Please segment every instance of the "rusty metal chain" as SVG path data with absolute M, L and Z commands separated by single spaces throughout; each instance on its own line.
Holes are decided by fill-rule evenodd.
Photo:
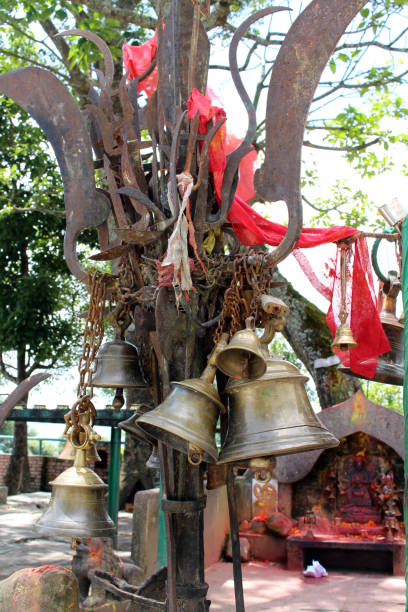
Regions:
M 267 253 L 255 253 L 251 251 L 247 254 L 240 254 L 234 257 L 233 274 L 230 286 L 225 293 L 222 314 L 214 336 L 215 345 L 219 342 L 222 333 L 227 331 L 230 337 L 241 328 L 245 319 L 249 316 L 253 316 L 256 324 L 260 316 L 261 295 L 268 293 L 272 282 L 272 270 L 267 264 Z M 250 299 L 246 297 L 249 293 Z
M 111 291 L 109 299 L 109 312 L 107 316 L 108 321 L 114 328 L 117 333 L 123 338 L 126 330 L 132 322 L 131 311 L 135 301 L 135 295 L 139 289 L 139 286 L 132 266 L 128 257 L 123 257 L 120 262 L 118 268 L 117 283 L 114 291 Z
M 93 393 L 92 386 L 92 377 L 96 367 L 96 356 L 104 336 L 104 320 L 103 322 L 106 295 L 107 275 L 95 270 L 90 276 L 90 290 L 89 307 L 85 323 L 83 346 L 82 354 L 80 358 L 78 367 L 80 378 L 77 390 L 77 397 L 81 398 L 87 395 L 91 398 Z

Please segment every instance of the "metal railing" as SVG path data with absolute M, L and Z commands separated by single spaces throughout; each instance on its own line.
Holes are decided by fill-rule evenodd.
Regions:
M 67 438 L 51 438 L 39 437 L 27 436 L 27 441 L 38 441 L 38 453 L 32 453 L 41 456 L 43 448 L 43 442 L 62 442 L 65 444 Z M 5 439 L 13 440 L 14 435 L 0 435 L 0 440 Z M 110 447 L 111 441 L 109 440 L 102 440 L 100 444 L 109 445 Z M 0 454 L 9 454 L 3 452 L 0 447 Z M 121 441 L 121 446 L 125 445 L 125 441 Z

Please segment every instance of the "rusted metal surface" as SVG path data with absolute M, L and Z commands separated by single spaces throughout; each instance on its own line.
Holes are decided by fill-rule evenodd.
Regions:
M 96 45 L 102 54 L 104 59 L 104 65 L 105 69 L 103 73 L 103 86 L 109 90 L 112 86 L 114 75 L 114 61 L 110 49 L 103 39 L 94 33 L 86 30 L 74 28 L 60 32 L 57 36 L 79 36 L 88 39 Z
M 41 382 L 49 378 L 50 374 L 46 373 L 38 373 L 24 380 L 12 391 L 4 402 L 0 406 L 0 428 L 13 409 L 29 392 L 32 388 Z
M 0 92 L 11 98 L 31 115 L 44 131 L 53 148 L 58 161 L 64 185 L 64 195 L 66 214 L 66 230 L 64 246 L 65 259 L 70 270 L 80 280 L 84 280 L 86 273 L 80 265 L 75 248 L 77 238 L 85 228 L 96 227 L 105 221 L 110 211 L 110 202 L 103 194 L 96 191 L 90 138 L 78 107 L 67 88 L 51 72 L 38 68 L 30 67 L 0 75 Z
M 270 14 L 284 10 L 289 10 L 284 7 L 272 7 L 260 11 L 251 16 L 242 23 L 237 29 L 232 39 L 229 51 L 229 61 L 232 78 L 238 94 L 244 105 L 248 115 L 248 128 L 242 143 L 233 152 L 227 156 L 227 163 L 222 186 L 220 221 L 224 221 L 232 204 L 233 196 L 235 192 L 236 184 L 234 180 L 237 174 L 239 165 L 244 156 L 252 150 L 252 144 L 254 140 L 257 126 L 256 113 L 255 109 L 243 85 L 239 72 L 237 60 L 237 49 L 240 41 L 250 26 L 255 22 Z
M 314 93 L 326 64 L 350 21 L 365 4 L 367 0 L 315 0 L 310 3 L 293 24 L 285 38 L 275 61 L 268 92 L 266 119 L 266 144 L 264 165 L 255 173 L 255 188 L 258 196 L 268 201 L 285 200 L 288 210 L 288 230 L 282 242 L 270 255 L 270 263 L 275 265 L 285 258 L 293 248 L 299 236 L 302 224 L 302 207 L 300 181 L 301 171 L 301 154 L 305 124 Z

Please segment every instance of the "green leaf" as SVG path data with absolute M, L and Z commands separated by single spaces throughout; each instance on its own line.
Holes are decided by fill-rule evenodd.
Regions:
M 333 58 L 332 58 L 329 63 L 330 71 L 331 69 L 332 73 L 335 73 L 336 71 L 336 64 Z

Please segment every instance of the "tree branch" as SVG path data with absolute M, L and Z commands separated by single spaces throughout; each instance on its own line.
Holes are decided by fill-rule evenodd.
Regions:
M 31 57 L 27 57 L 11 51 L 0 48 L 0 53 L 8 56 L 17 58 L 24 62 L 27 62 L 28 64 L 40 67 L 52 72 L 63 79 L 67 80 L 68 76 L 62 73 L 51 66 L 37 61 Z
M 4 377 L 7 380 L 11 382 L 18 383 L 18 377 L 13 375 L 8 371 L 3 359 L 3 354 L 4 353 L 0 352 L 0 372 Z
M 60 211 L 49 209 L 38 207 L 29 207 L 25 208 L 21 207 L 12 207 L 8 209 L 7 208 L 7 212 L 14 213 L 39 212 L 38 213 L 56 216 L 64 219 L 66 215 L 65 211 Z
M 334 147 L 315 144 L 308 141 L 303 141 L 303 145 L 312 148 L 326 150 L 351 152 L 365 149 L 379 142 L 380 138 L 379 137 L 369 142 L 359 145 L 347 147 Z
M 127 26 L 131 23 L 140 27 L 152 30 L 156 29 L 157 21 L 155 18 L 145 15 L 133 9 L 123 8 L 113 4 L 110 0 L 71 0 L 74 5 L 87 6 L 91 11 L 95 11 L 107 17 L 115 19 L 122 25 Z

